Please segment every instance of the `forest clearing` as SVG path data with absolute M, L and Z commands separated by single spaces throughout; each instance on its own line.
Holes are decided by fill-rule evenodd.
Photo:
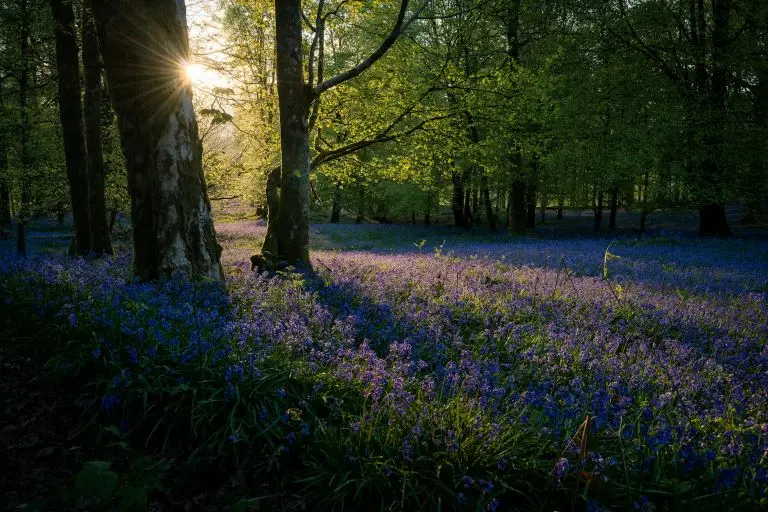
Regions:
M 234 511 L 768 511 L 768 2 L 750 0 L 0 0 L 0 411 L 0 510 Z
M 38 347 L 48 354 L 48 379 L 87 391 L 88 405 L 83 412 L 99 426 L 97 453 L 115 458 L 115 494 L 145 483 L 146 475 L 130 477 L 138 460 L 157 470 L 157 482 L 204 478 L 214 504 L 218 488 L 230 486 L 243 510 L 260 503 L 263 509 L 395 507 L 426 510 L 495 507 L 538 510 L 565 507 L 583 493 L 588 501 L 620 508 L 660 509 L 759 508 L 766 488 L 766 333 L 768 329 L 768 241 L 700 241 L 693 238 L 550 239 L 465 236 L 436 228 L 369 225 L 317 225 L 312 232 L 314 274 L 249 272 L 248 256 L 267 232 L 263 221 L 219 223 L 226 285 L 170 281 L 155 285 L 128 281 L 130 255 L 96 263 L 64 258 L 65 240 L 45 241 L 37 256 L 21 260 L 5 249 L 0 273 L 6 313 L 23 314 L 36 333 L 40 321 L 69 345 Z

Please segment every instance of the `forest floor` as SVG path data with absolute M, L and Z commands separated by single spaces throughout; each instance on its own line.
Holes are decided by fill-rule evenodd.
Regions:
M 123 285 L 128 259 L 89 264 L 64 258 L 68 231 L 46 223 L 31 227 L 29 262 L 14 258 L 12 241 L 0 241 L 0 372 L 0 467 L 0 507 L 9 510 L 142 510 L 221 510 L 225 503 L 233 510 L 321 510 L 340 505 L 356 511 L 362 502 L 398 503 L 404 509 L 489 510 L 603 507 L 668 510 L 708 509 L 743 510 L 764 508 L 768 486 L 768 394 L 768 243 L 755 228 L 732 240 L 697 240 L 689 231 L 655 221 L 653 235 L 640 237 L 630 230 L 593 237 L 578 218 L 546 224 L 527 237 L 411 225 L 315 225 L 312 232 L 314 276 L 260 276 L 246 272 L 248 256 L 259 248 L 265 229 L 263 221 L 241 220 L 216 224 L 234 308 L 193 290 L 170 284 L 161 291 Z M 201 354 L 141 345 L 137 337 L 198 336 L 200 328 L 189 327 L 190 303 L 207 338 L 237 345 L 238 364 L 222 367 L 215 355 L 208 369 L 194 363 Z M 189 431 L 168 418 L 210 418 Z M 371 421 L 370 396 L 382 396 L 376 419 Z M 160 446 L 150 440 L 165 428 L 168 436 Z M 126 255 L 128 241 L 123 239 L 117 249 Z M 244 361 L 262 361 L 249 370 Z M 574 453 L 568 444 L 583 443 Z

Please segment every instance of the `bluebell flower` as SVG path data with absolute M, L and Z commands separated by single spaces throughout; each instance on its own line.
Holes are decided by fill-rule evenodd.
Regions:
M 554 473 L 557 479 L 563 479 L 570 470 L 570 465 L 569 461 L 565 458 L 560 458 L 555 465 Z
M 102 407 L 105 412 L 108 412 L 114 407 L 120 403 L 120 398 L 113 394 L 109 394 L 104 396 L 102 400 Z

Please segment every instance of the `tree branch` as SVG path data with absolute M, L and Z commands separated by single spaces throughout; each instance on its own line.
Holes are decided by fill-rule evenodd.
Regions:
M 401 0 L 400 9 L 396 23 L 391 32 L 378 49 L 371 54 L 368 58 L 361 62 L 356 66 L 325 81 L 320 83 L 314 87 L 313 92 L 314 96 L 317 97 L 324 92 L 342 83 L 352 79 L 358 76 L 373 65 L 377 61 L 384 56 L 391 46 L 395 43 L 402 31 L 409 2 L 409 0 Z

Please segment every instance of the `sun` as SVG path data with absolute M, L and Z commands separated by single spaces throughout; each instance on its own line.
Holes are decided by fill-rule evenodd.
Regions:
M 213 73 L 202 65 L 197 63 L 188 63 L 183 66 L 183 72 L 186 79 L 190 81 L 194 85 L 208 85 L 213 81 L 212 78 Z

